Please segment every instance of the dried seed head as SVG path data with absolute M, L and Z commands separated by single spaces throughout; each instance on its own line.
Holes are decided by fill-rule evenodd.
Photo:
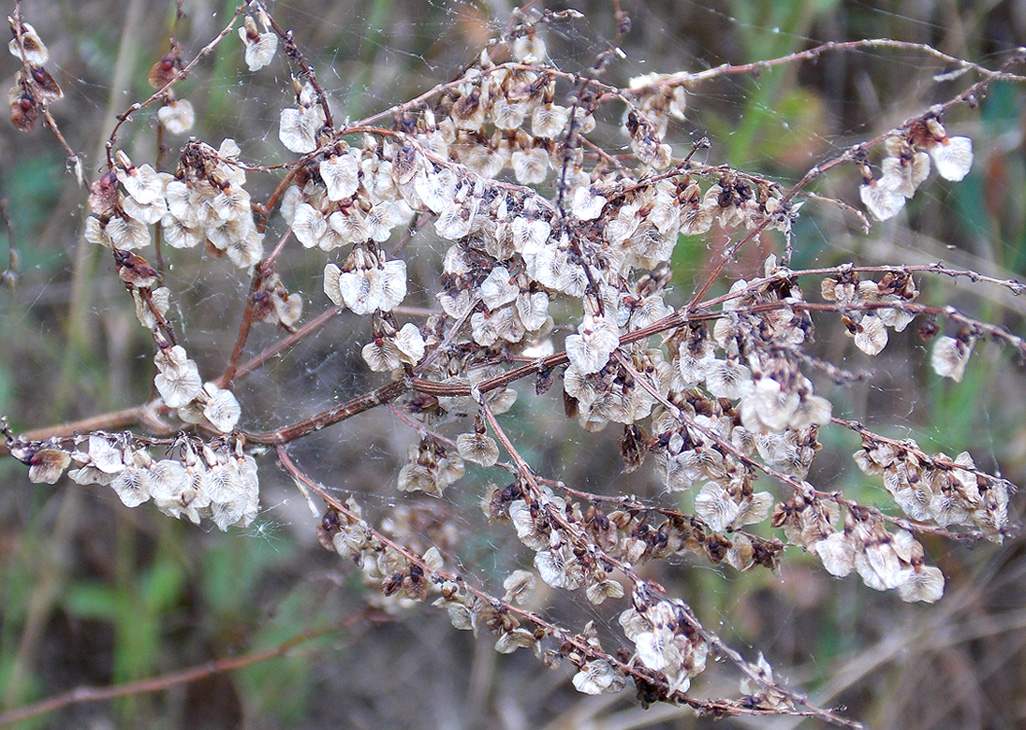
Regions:
M 64 450 L 44 448 L 36 451 L 29 460 L 29 480 L 34 483 L 41 483 L 52 484 L 56 483 L 70 463 L 70 457 Z
M 195 112 L 191 103 L 187 100 L 177 100 L 173 99 L 159 109 L 157 115 L 159 120 L 169 132 L 176 135 L 185 133 L 193 128 L 195 121 Z
M 22 22 L 19 30 L 13 18 L 7 17 L 14 37 L 9 43 L 9 51 L 17 59 L 32 66 L 43 66 L 48 62 L 49 56 L 47 48 L 32 25 Z
M 152 66 L 148 75 L 148 82 L 154 89 L 161 89 L 177 79 L 183 65 L 180 57 L 182 50 L 180 44 L 175 43 L 171 50 Z
M 931 366 L 938 375 L 960 382 L 964 376 L 965 371 L 976 340 L 969 338 L 954 338 L 945 336 L 937 339 L 934 344 L 931 356 Z
M 278 39 L 275 33 L 267 31 L 268 25 L 265 15 L 262 10 L 258 16 L 266 32 L 260 32 L 254 19 L 248 15 L 244 18 L 244 25 L 238 29 L 238 33 L 245 46 L 245 61 L 250 71 L 256 71 L 267 65 L 272 61 L 277 49 Z
M 25 87 L 16 85 L 10 89 L 8 96 L 11 122 L 19 131 L 26 132 L 33 129 L 38 119 L 39 109 L 35 96 Z

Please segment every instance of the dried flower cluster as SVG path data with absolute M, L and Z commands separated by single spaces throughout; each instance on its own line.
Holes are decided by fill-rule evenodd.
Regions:
M 886 220 L 895 216 L 931 173 L 931 157 L 938 174 L 946 180 L 961 181 L 969 172 L 973 159 L 971 138 L 960 136 L 948 137 L 944 127 L 936 116 L 926 116 L 919 122 L 910 126 L 904 136 L 889 137 L 885 142 L 886 156 L 881 163 L 882 176 L 874 180 L 868 166 L 863 166 L 864 185 L 860 189 L 860 196 L 867 209 L 878 220 Z
M 12 124 L 21 131 L 29 131 L 35 127 L 41 111 L 45 111 L 49 105 L 63 97 L 63 91 L 45 67 L 49 59 L 49 51 L 34 28 L 29 24 L 9 18 L 13 37 L 8 46 L 10 53 L 22 63 L 22 67 L 15 76 L 14 84 L 8 92 L 8 99 Z
M 248 525 L 255 518 L 258 509 L 259 489 L 256 460 L 250 455 L 243 453 L 241 441 L 215 439 L 208 443 L 183 435 L 166 444 L 166 458 L 156 459 L 147 444 L 129 433 L 115 434 L 98 433 L 61 440 L 55 439 L 37 444 L 24 444 L 14 440 L 4 423 L 2 432 L 7 437 L 12 456 L 29 465 L 29 480 L 36 483 L 55 484 L 72 464 L 78 466 L 68 472 L 68 477 L 78 484 L 111 487 L 126 507 L 135 507 L 152 500 L 161 512 L 175 518 L 186 518 L 198 525 L 202 518 L 210 518 L 222 531 L 233 525 Z
M 856 572 L 868 586 L 910 601 L 936 602 L 943 594 L 944 576 L 927 562 L 916 532 L 963 528 L 975 536 L 999 541 L 1008 528 L 1008 482 L 977 469 L 969 454 L 928 456 L 914 441 L 892 441 L 835 418 L 830 400 L 815 392 L 811 366 L 841 372 L 809 356 L 818 311 L 837 318 L 862 353 L 877 355 L 920 314 L 932 318 L 920 333 L 931 338 L 945 317 L 960 326 L 957 335 L 937 337 L 930 362 L 938 374 L 961 381 L 976 340 L 989 333 L 1026 353 L 1022 340 L 950 309 L 922 305 L 909 267 L 869 271 L 849 264 L 813 276 L 770 254 L 759 278 L 732 280 L 726 294 L 704 298 L 723 268 L 719 264 L 691 304 L 671 307 L 671 257 L 681 237 L 720 233 L 736 240 L 723 262 L 764 231 L 780 231 L 789 251 L 806 181 L 793 189 L 725 166 L 705 167 L 666 140 L 685 115 L 691 74 L 648 74 L 619 89 L 600 81 L 609 53 L 585 73 L 571 74 L 549 63 L 543 30 L 568 14 L 517 15 L 501 45 L 419 99 L 358 122 L 334 123 L 329 102 L 293 39 L 258 2 L 243 2 L 218 40 L 237 34 L 248 70 L 291 63 L 293 102 L 280 112 L 276 138 L 295 159 L 282 171 L 243 163 L 237 143 L 186 141 L 173 171 L 134 162 L 110 137 L 108 171 L 90 183 L 85 238 L 108 249 L 140 322 L 152 335 L 155 397 L 145 411 L 171 423 L 169 439 L 102 431 L 32 442 L 3 429 L 11 455 L 28 465 L 31 482 L 54 484 L 73 463 L 72 481 L 111 487 L 129 508 L 150 500 L 172 517 L 209 518 L 220 528 L 251 523 L 258 510 L 257 447 L 274 446 L 280 463 L 304 493 L 328 504 L 318 531 L 322 545 L 356 564 L 387 611 L 431 598 L 459 629 L 492 633 L 501 654 L 528 647 L 548 665 L 570 661 L 575 688 L 587 694 L 618 691 L 632 680 L 643 702 L 679 701 L 708 712 L 808 713 L 844 723 L 776 682 L 764 656 L 748 662 L 702 625 L 689 606 L 635 571 L 645 563 L 685 554 L 736 569 L 779 568 L 786 547 L 808 550 L 836 577 Z M 461 538 L 443 513 L 402 501 L 378 527 L 352 498 L 342 503 L 289 460 L 289 442 L 384 403 L 419 435 L 397 477 L 396 491 L 440 497 L 463 479 L 466 461 L 513 475 L 504 486 L 489 485 L 480 503 L 490 523 L 516 538 L 534 556 L 506 577 L 501 598 L 450 570 Z M 305 301 L 349 312 L 366 338 L 360 354 L 370 371 L 384 374 L 381 388 L 293 424 L 259 434 L 231 390 L 249 331 L 260 322 L 278 326 L 296 343 Z M 657 499 L 591 495 L 536 474 L 497 420 L 518 398 L 512 382 L 533 375 L 542 397 L 552 386 L 562 373 L 562 408 L 587 433 L 617 425 L 625 471 L 640 469 L 648 456 Z M 223 376 L 203 376 L 168 316 L 171 300 L 155 241 L 180 250 L 201 248 L 252 276 L 238 342 Z M 973 163 L 969 138 L 948 136 L 941 118 L 960 99 L 926 110 L 883 138 L 882 176 L 874 179 L 863 144 L 820 168 L 851 164 L 862 176 L 861 200 L 876 220 L 894 217 L 935 167 L 945 180 L 962 180 Z M 905 516 L 857 503 L 806 482 L 819 447 L 819 430 L 832 424 L 857 430 L 864 442 L 854 461 Z M 23 64 L 11 93 L 12 121 L 24 132 L 61 92 L 44 68 L 47 52 L 33 27 L 16 18 L 10 50 Z M 538 581 L 616 608 L 624 644 L 608 652 L 592 623 L 575 632 L 528 609 Z M 409 315 L 406 241 L 428 222 L 446 247 L 430 314 Z M 156 122 L 173 135 L 187 132 L 196 119 L 191 105 L 171 90 L 192 66 L 174 41 L 149 74 L 155 95 L 131 110 L 158 103 Z M 741 674 L 741 699 L 706 701 L 686 694 L 712 656 L 729 659 Z M 317 248 L 322 282 L 285 282 L 274 267 L 279 255 L 307 256 Z M 282 177 L 266 205 L 251 198 L 247 170 Z M 602 105 L 616 105 L 622 121 L 615 146 L 595 120 Z M 822 301 L 807 301 L 801 281 L 817 280 Z M 272 254 L 263 247 L 268 225 L 283 233 Z

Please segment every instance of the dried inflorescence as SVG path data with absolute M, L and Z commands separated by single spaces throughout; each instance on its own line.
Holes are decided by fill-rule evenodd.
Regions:
M 40 115 L 49 105 L 63 97 L 63 92 L 45 66 L 49 59 L 49 51 L 33 26 L 18 19 L 8 17 L 13 37 L 9 44 L 9 52 L 22 63 L 22 67 L 16 74 L 14 84 L 9 91 L 8 96 L 11 120 L 14 126 L 21 131 L 26 132 L 34 128 Z
M 77 465 L 66 474 L 77 484 L 111 487 L 126 507 L 135 507 L 152 500 L 161 512 L 179 519 L 184 517 L 198 525 L 202 518 L 210 518 L 222 531 L 233 525 L 249 525 L 258 510 L 259 486 L 256 460 L 245 453 L 240 440 L 214 439 L 209 442 L 183 435 L 171 440 L 142 440 L 129 433 L 112 434 L 101 432 L 65 439 L 54 439 L 40 443 L 26 443 L 14 438 L 4 424 L 4 430 L 11 455 L 30 466 L 29 479 L 37 483 L 55 484 L 70 466 Z M 164 448 L 163 458 L 155 458 L 157 448 Z
M 938 174 L 944 179 L 957 182 L 962 180 L 971 168 L 973 156 L 971 139 L 963 136 L 949 137 L 943 125 L 937 116 L 928 115 L 909 126 L 903 135 L 889 137 L 885 144 L 887 156 L 881 162 L 882 176 L 874 180 L 868 165 L 863 165 L 864 183 L 860 189 L 860 197 L 873 217 L 882 221 L 894 217 L 928 177 L 931 170 L 931 157 Z
M 769 255 L 759 278 L 733 280 L 725 294 L 704 299 L 722 264 L 683 310 L 671 306 L 671 258 L 681 237 L 721 232 L 740 237 L 729 256 L 767 229 L 783 233 L 789 254 L 804 181 L 792 189 L 731 168 L 699 166 L 667 141 L 672 125 L 684 121 L 692 74 L 649 74 L 620 89 L 599 81 L 608 54 L 586 74 L 570 74 L 548 63 L 543 26 L 564 16 L 518 14 L 504 41 L 510 61 L 485 51 L 459 78 L 363 122 L 336 125 L 312 67 L 260 3 L 248 2 L 218 39 L 236 28 L 250 72 L 273 63 L 280 40 L 293 67 L 291 105 L 280 111 L 276 138 L 295 158 L 269 202 L 258 205 L 247 191 L 249 166 L 232 138 L 214 146 L 194 138 L 184 143 L 173 171 L 134 161 L 110 137 L 108 170 L 89 185 L 85 239 L 108 248 L 140 322 L 153 336 L 156 399 L 145 408 L 182 433 L 170 440 L 101 432 L 31 442 L 3 429 L 11 455 L 28 465 L 31 482 L 54 484 L 74 462 L 73 481 L 111 487 L 130 508 L 151 499 L 170 516 L 213 520 L 220 528 L 251 523 L 259 507 L 255 445 L 271 445 L 304 493 L 315 492 L 329 505 L 317 530 L 322 545 L 357 565 L 386 611 L 432 598 L 458 629 L 492 632 L 502 654 L 529 647 L 549 666 L 566 658 L 575 668 L 574 687 L 588 694 L 618 691 L 632 678 L 643 701 L 684 701 L 708 712 L 808 712 L 836 720 L 776 683 L 768 661 L 747 662 L 699 623 L 689 605 L 635 572 L 644 563 L 685 555 L 743 571 L 757 566 L 778 570 L 786 545 L 808 550 L 836 577 L 856 572 L 870 588 L 896 591 L 904 601 L 937 601 L 945 583 L 914 534 L 959 526 L 996 541 L 1008 530 L 1008 483 L 978 470 L 968 454 L 927 456 L 913 441 L 896 442 L 865 432 L 855 463 L 881 483 L 905 519 L 806 482 L 818 449 L 820 429 L 835 423 L 831 401 L 815 391 L 810 365 L 840 373 L 806 353 L 815 333 L 812 312 L 828 309 L 863 353 L 877 355 L 921 313 L 958 322 L 958 335 L 938 337 L 930 361 L 940 375 L 961 380 L 976 340 L 991 329 L 956 312 L 921 305 L 911 270 L 895 266 L 874 279 L 850 263 L 818 274 L 822 302 L 807 301 L 801 283 L 810 276 Z M 386 401 L 419 434 L 397 476 L 396 491 L 440 497 L 463 478 L 467 462 L 512 473 L 507 487 L 489 486 L 481 503 L 486 517 L 534 555 L 506 577 L 498 598 L 444 568 L 459 551 L 459 536 L 445 511 L 403 501 L 376 526 L 353 499 L 340 503 L 288 459 L 288 442 Z M 362 359 L 389 384 L 299 423 L 256 434 L 231 389 L 250 328 L 267 322 L 298 338 L 304 305 L 317 302 L 364 318 Z M 587 433 L 618 424 L 625 471 L 639 470 L 647 459 L 661 499 L 589 495 L 536 474 L 497 420 L 518 398 L 511 382 L 537 373 L 537 393 L 547 393 L 561 367 L 563 409 Z M 202 249 L 252 275 L 239 338 L 224 375 L 204 377 L 168 318 L 173 296 L 149 252 L 157 234 L 172 249 Z M 883 175 L 875 180 L 860 146 L 822 167 L 853 161 L 862 173 L 862 203 L 880 221 L 895 215 L 935 168 L 948 181 L 965 178 L 973 159 L 968 138 L 949 137 L 940 119 L 953 102 L 912 118 L 884 139 Z M 625 644 L 609 654 L 591 623 L 576 633 L 527 610 L 539 579 L 554 589 L 581 592 L 592 604 L 616 604 Z M 38 107 L 56 99 L 44 44 L 30 25 L 13 20 L 11 50 L 23 63 L 10 98 L 15 126 L 30 130 Z M 401 322 L 410 285 L 403 244 L 428 221 L 446 246 L 431 314 Z M 155 104 L 162 129 L 181 135 L 194 125 L 194 109 L 172 89 L 191 67 L 175 41 L 149 74 Z M 730 659 L 743 674 L 742 700 L 707 703 L 686 694 L 712 654 Z M 286 282 L 274 268 L 278 255 L 314 255 L 322 282 Z M 603 104 L 619 104 L 627 154 L 596 132 L 596 113 Z M 266 226 L 285 230 L 273 253 L 264 255 Z M 462 413 L 473 415 L 472 431 L 444 435 Z M 787 541 L 758 535 L 759 525 L 773 528 Z M 1026 352 L 1023 342 L 1006 333 L 1000 338 Z

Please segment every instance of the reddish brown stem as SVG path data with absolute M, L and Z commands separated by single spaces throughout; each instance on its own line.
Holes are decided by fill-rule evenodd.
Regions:
M 339 624 L 323 629 L 301 633 L 276 646 L 251 652 L 244 655 L 213 660 L 182 670 L 142 680 L 104 687 L 82 687 L 0 714 L 0 726 L 4 726 L 49 713 L 74 705 L 164 691 L 180 685 L 196 682 L 213 675 L 228 672 L 284 656 L 299 645 L 341 630 L 368 618 L 371 609 L 364 609 Z
M 248 375 L 263 366 L 267 361 L 284 352 L 340 314 L 342 310 L 334 307 L 325 311 L 274 345 L 270 347 L 237 368 L 234 379 L 238 380 Z
M 259 214 L 259 219 L 257 222 L 257 228 L 258 232 L 264 232 L 269 218 L 281 197 L 295 178 L 297 167 L 292 167 L 285 176 L 276 188 L 263 206 L 258 206 L 256 209 Z
M 113 149 L 121 126 L 130 119 L 132 114 L 164 97 L 169 90 L 177 83 L 187 77 L 188 73 L 203 58 L 211 53 L 214 49 L 232 30 L 236 21 L 246 6 L 245 2 L 238 5 L 229 21 L 219 34 L 199 51 L 194 58 L 179 71 L 174 78 L 143 101 L 134 103 L 124 112 L 118 116 L 118 120 L 111 132 L 105 144 L 108 168 L 114 169 Z
M 336 498 L 321 485 L 310 478 L 292 462 L 284 445 L 279 444 L 276 450 L 280 463 L 291 476 L 306 489 L 316 494 L 328 505 L 352 523 L 361 523 L 377 542 L 394 551 L 419 568 L 436 583 L 449 581 L 460 585 L 462 589 L 491 605 L 501 606 L 504 610 L 545 630 L 565 645 L 589 659 L 601 659 L 616 667 L 627 676 L 640 680 L 649 686 L 661 687 L 666 691 L 666 681 L 661 675 L 652 673 L 633 663 L 628 663 L 596 647 L 585 639 L 547 620 L 543 616 L 498 599 L 468 582 L 465 577 L 434 569 L 425 562 L 423 557 L 404 547 L 368 524 L 347 505 Z M 839 726 L 855 729 L 863 726 L 828 711 L 816 708 L 774 683 L 769 683 L 773 689 L 782 692 L 804 709 L 763 709 L 725 700 L 700 700 L 678 691 L 666 700 L 681 703 L 716 716 L 782 714 L 815 717 Z M 745 663 L 736 652 L 727 648 L 731 659 Z
M 255 306 L 254 299 L 265 277 L 263 262 L 257 268 L 253 275 L 249 292 L 247 296 L 245 305 L 234 347 L 224 374 L 217 381 L 218 386 L 222 388 L 230 388 L 235 377 L 242 354 L 252 327 Z

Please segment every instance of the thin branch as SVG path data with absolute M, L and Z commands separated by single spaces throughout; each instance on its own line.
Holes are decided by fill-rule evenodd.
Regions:
M 960 68 L 975 71 L 985 77 L 984 81 L 1005 80 L 1024 82 L 1026 77 L 1015 74 L 1006 73 L 1005 69 L 1022 62 L 1023 55 L 1021 49 L 1013 58 L 1019 59 L 1013 63 L 1006 64 L 998 71 L 946 54 L 926 44 L 881 38 L 842 42 L 828 42 L 806 50 L 793 53 L 773 59 L 744 64 L 725 64 L 696 73 L 684 72 L 668 74 L 666 78 L 626 91 L 628 95 L 639 96 L 653 89 L 680 86 L 690 88 L 700 83 L 725 76 L 757 74 L 777 66 L 806 61 L 817 61 L 822 54 L 830 52 L 881 48 L 919 52 Z
M 1001 77 L 1001 73 L 989 72 L 985 78 L 940 104 L 931 107 L 928 112 L 910 117 L 897 127 L 881 134 L 871 140 L 854 145 L 842 154 L 809 169 L 805 174 L 779 201 L 781 206 L 785 205 L 814 180 L 836 166 L 858 159 L 865 155 L 866 151 L 882 143 L 889 138 L 901 134 L 925 118 L 938 116 L 952 107 L 966 103 L 974 103 L 987 86 Z M 772 219 L 767 216 L 741 239 L 722 254 L 703 284 L 695 294 L 687 308 L 689 311 L 698 307 L 702 299 L 718 278 L 726 264 L 731 261 L 742 248 L 770 226 Z M 1026 49 L 1021 49 L 1002 65 L 1002 70 L 1022 63 L 1026 55 Z
M 994 534 L 981 530 L 956 531 L 892 516 L 874 507 L 866 507 L 853 500 L 843 497 L 840 492 L 827 492 L 817 489 L 809 483 L 782 472 L 749 456 L 714 431 L 690 416 L 660 393 L 647 376 L 637 371 L 625 356 L 618 352 L 613 354 L 623 367 L 635 377 L 637 383 L 673 415 L 681 423 L 703 435 L 723 453 L 731 456 L 752 469 L 763 473 L 790 487 L 797 495 L 808 495 L 817 499 L 825 500 L 850 509 L 863 511 L 913 533 L 934 534 L 956 539 L 971 540 L 985 538 Z
M 667 692 L 668 688 L 665 678 L 658 674 L 621 660 L 597 647 L 588 640 L 549 621 L 540 615 L 499 599 L 469 583 L 464 576 L 434 569 L 419 555 L 398 543 L 370 525 L 347 505 L 337 499 L 321 485 L 307 476 L 290 458 L 285 445 L 279 444 L 276 449 L 279 461 L 286 471 L 307 490 L 317 494 L 325 503 L 352 523 L 360 523 L 375 541 L 400 555 L 412 565 L 416 566 L 435 583 L 453 583 L 490 605 L 501 609 L 546 630 L 562 644 L 575 650 L 590 659 L 600 659 L 616 667 L 626 675 Z M 792 708 L 774 709 L 751 707 L 743 701 L 717 700 L 699 700 L 677 690 L 665 700 L 688 705 L 702 713 L 718 717 L 737 715 L 774 715 L 783 714 L 818 718 L 841 727 L 860 730 L 862 725 L 834 714 L 805 704 L 806 710 L 796 710 Z M 775 689 L 786 694 L 785 690 L 771 683 Z
M 253 324 L 255 309 L 255 298 L 259 291 L 262 284 L 268 275 L 273 272 L 273 265 L 265 267 L 263 262 L 254 270 L 234 346 L 226 368 L 224 372 L 217 382 L 219 388 L 230 388 L 234 379 Z M 282 242 L 287 239 L 287 235 L 282 238 Z
M 844 427 L 857 433 L 866 444 L 879 443 L 890 445 L 901 451 L 914 453 L 919 462 L 925 466 L 946 471 L 962 471 L 973 474 L 986 482 L 999 483 L 1006 487 L 1011 491 L 1016 491 L 1016 485 L 1001 477 L 995 476 L 975 467 L 957 463 L 952 459 L 936 455 L 929 455 L 913 442 L 886 437 L 870 430 L 860 423 L 856 421 L 832 417 L 830 422 Z
M 8 247 L 8 262 L 3 271 L 0 271 L 0 285 L 5 285 L 13 287 L 18 277 L 18 253 L 15 243 L 14 226 L 8 212 L 8 201 L 6 197 L 0 200 L 0 220 L 2 220 L 6 236 Z
M 319 329 L 343 312 L 339 307 L 333 307 L 326 310 L 289 335 L 238 367 L 232 380 L 237 381 L 257 370 L 269 361 L 278 355 L 289 350 L 300 341 Z
M 659 593 L 665 593 L 662 587 L 639 576 L 632 565 L 601 549 L 563 510 L 555 509 L 551 501 L 542 499 L 542 493 L 533 471 L 505 433 L 491 409 L 478 392 L 477 400 L 488 424 L 498 440 L 510 455 L 526 488 L 524 498 L 530 506 L 534 501 L 540 505 L 550 523 L 573 541 L 577 549 L 599 561 L 619 570 L 630 579 L 635 586 L 635 590 L 646 593 L 653 589 Z M 862 728 L 861 724 L 852 722 L 833 713 L 810 705 L 807 698 L 771 680 L 728 645 L 714 632 L 707 629 L 699 622 L 689 604 L 678 599 L 674 604 L 683 611 L 689 625 L 707 644 L 732 662 L 749 679 L 774 693 L 778 693 L 796 706 L 803 707 L 804 711 L 827 722 L 845 727 Z M 634 375 L 642 380 L 646 377 L 635 371 Z
M 269 13 L 265 13 L 272 29 L 281 38 L 286 55 L 300 68 L 301 76 L 308 81 L 316 94 L 318 102 L 323 111 L 325 119 L 325 126 L 332 129 L 334 125 L 328 102 L 328 98 L 318 81 L 313 66 L 307 62 L 296 44 L 291 30 L 287 31 L 282 28 Z
M 208 661 L 185 669 L 141 680 L 103 687 L 80 687 L 19 708 L 13 709 L 0 714 L 0 726 L 6 726 L 34 717 L 54 712 L 73 705 L 110 700 L 126 697 L 165 691 L 177 686 L 196 682 L 211 676 L 237 670 L 252 665 L 287 656 L 298 646 L 311 641 L 340 631 L 368 618 L 372 613 L 372 609 L 363 609 L 335 625 L 325 628 L 300 633 L 275 646 L 241 655 Z
M 59 128 L 49 109 L 49 105 L 42 105 L 42 111 L 47 124 L 64 150 L 67 156 L 67 165 L 75 172 L 79 185 L 88 187 L 89 181 L 85 173 L 81 158 L 78 154 L 74 152 L 64 137 Z
M 295 439 L 352 417 L 384 403 L 390 402 L 408 390 L 409 386 L 403 380 L 397 380 L 311 417 L 273 431 L 258 433 L 240 432 L 248 442 L 272 445 L 285 444 Z
M 207 44 L 194 56 L 192 60 L 176 73 L 175 77 L 142 102 L 135 102 L 117 117 L 117 121 L 105 143 L 108 169 L 114 170 L 113 151 L 120 127 L 131 118 L 132 114 L 165 97 L 166 93 L 176 84 L 187 77 L 189 72 L 204 58 L 211 53 L 216 47 L 232 30 L 247 4 L 243 2 L 238 5 L 226 26 L 220 31 L 216 37 Z
M 144 425 L 150 433 L 157 435 L 169 435 L 172 431 L 152 406 L 149 404 L 107 413 L 60 425 L 26 431 L 19 434 L 21 441 L 44 441 L 52 439 L 67 439 L 78 435 L 101 431 L 118 431 L 137 426 Z M 0 441 L 0 457 L 8 456 L 9 452 L 4 443 Z

